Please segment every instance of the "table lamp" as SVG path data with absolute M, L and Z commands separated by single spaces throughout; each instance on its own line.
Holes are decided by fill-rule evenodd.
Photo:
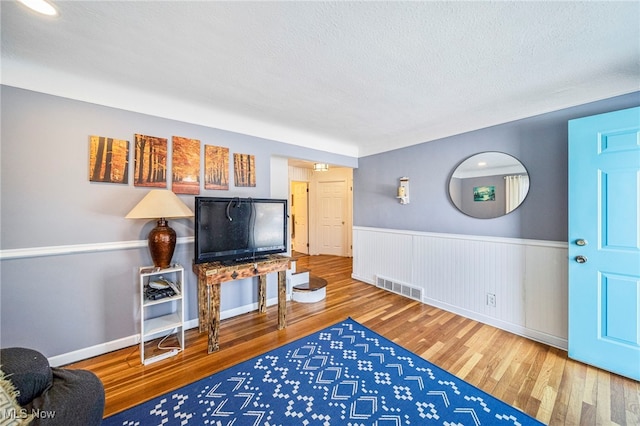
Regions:
M 170 266 L 171 261 L 176 243 L 176 234 L 174 230 L 168 226 L 167 218 L 174 218 L 191 217 L 195 214 L 171 191 L 167 190 L 156 189 L 149 192 L 125 217 L 131 219 L 158 219 L 156 227 L 151 230 L 148 236 L 148 244 L 151 256 L 155 267 L 166 268 Z

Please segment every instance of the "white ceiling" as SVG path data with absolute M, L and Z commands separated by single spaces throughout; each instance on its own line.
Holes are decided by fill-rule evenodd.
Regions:
M 12 0 L 1 0 L 2 83 L 38 91 L 214 127 L 353 156 L 369 155 L 625 93 L 640 90 L 640 1 L 554 2 L 479 1 L 369 2 L 70 1 L 54 2 L 61 15 L 54 19 L 37 16 Z

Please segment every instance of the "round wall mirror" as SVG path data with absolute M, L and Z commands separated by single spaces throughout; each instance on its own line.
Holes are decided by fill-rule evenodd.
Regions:
M 512 156 L 501 152 L 484 152 L 469 157 L 457 166 L 452 175 L 449 182 L 449 195 L 454 205 L 462 212 L 470 216 L 483 219 L 500 217 L 516 209 L 525 199 L 529 190 L 529 176 L 527 170 L 519 160 Z

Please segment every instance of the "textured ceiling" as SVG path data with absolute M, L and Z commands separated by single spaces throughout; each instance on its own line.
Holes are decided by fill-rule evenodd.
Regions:
M 200 124 L 354 156 L 364 156 L 638 90 L 640 86 L 640 2 L 452 2 L 324 2 L 56 1 L 60 16 L 54 19 L 34 15 L 12 0 L 1 0 L 2 83 L 14 86 Z

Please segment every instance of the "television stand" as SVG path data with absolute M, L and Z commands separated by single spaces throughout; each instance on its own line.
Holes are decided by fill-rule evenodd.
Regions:
M 224 283 L 246 278 L 258 277 L 258 309 L 260 313 L 266 313 L 266 275 L 278 271 L 278 330 L 286 328 L 286 271 L 290 266 L 290 257 L 279 255 L 269 255 L 265 259 L 227 265 L 221 262 L 214 262 L 193 264 L 193 271 L 198 279 L 198 298 L 199 332 L 208 331 L 208 354 L 219 350 L 220 300 L 220 285 Z

